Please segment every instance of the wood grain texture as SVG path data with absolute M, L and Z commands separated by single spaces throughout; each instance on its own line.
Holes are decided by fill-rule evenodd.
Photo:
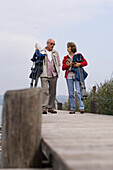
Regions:
M 42 120 L 42 135 L 43 139 L 42 144 L 42 149 L 45 154 L 51 160 L 53 167 L 54 170 L 113 170 L 113 116 L 86 113 L 81 115 L 78 111 L 76 114 L 71 114 L 71 115 L 66 111 L 58 111 L 58 113 L 53 115 L 54 114 L 51 114 L 43 115 Z
M 41 109 L 42 101 L 42 92 L 41 88 L 30 88 L 32 89 L 15 90 L 6 92 L 5 94 L 4 101 L 3 109 L 2 126 L 2 168 L 19 168 L 36 167 L 40 165 L 41 161 L 40 155 L 41 129 L 41 121 L 42 107 Z

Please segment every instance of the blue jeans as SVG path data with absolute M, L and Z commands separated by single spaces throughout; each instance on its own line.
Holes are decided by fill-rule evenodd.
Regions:
M 66 79 L 67 83 L 68 90 L 70 102 L 71 108 L 70 110 L 76 110 L 75 96 L 74 89 L 74 83 L 75 85 L 76 90 L 79 106 L 79 110 L 84 110 L 84 106 L 83 101 L 81 98 L 82 98 L 80 88 L 80 82 L 75 79 Z

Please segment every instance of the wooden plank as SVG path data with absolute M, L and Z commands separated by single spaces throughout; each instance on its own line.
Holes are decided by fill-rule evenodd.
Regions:
M 5 95 L 4 100 L 2 122 L 2 159 L 1 164 L 2 162 L 2 168 L 23 168 L 36 167 L 40 167 L 41 165 L 41 150 L 40 146 L 41 138 L 41 126 L 42 106 L 41 108 L 42 102 L 42 92 L 41 88 L 30 88 L 32 89 L 15 90 L 6 92 Z
M 58 111 L 58 114 L 51 114 L 43 115 L 42 122 L 42 138 L 43 136 L 42 148 L 45 153 L 49 158 L 49 154 L 57 163 L 57 165 L 53 160 L 53 169 L 57 170 L 62 169 L 64 169 L 64 162 L 65 164 L 65 169 L 73 170 L 113 170 L 113 116 L 102 115 L 96 114 L 91 114 L 87 113 L 83 114 L 78 113 L 71 115 L 67 113 L 69 112 L 63 111 Z

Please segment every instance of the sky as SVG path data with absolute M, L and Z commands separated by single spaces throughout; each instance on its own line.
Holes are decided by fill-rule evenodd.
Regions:
M 29 75 L 31 71 L 32 63 L 30 59 L 32 58 L 35 48 L 35 43 L 39 43 L 42 48 L 44 48 L 48 39 L 50 38 L 54 39 L 56 44 L 55 47 L 59 54 L 61 62 L 61 70 L 57 85 L 57 95 L 68 95 L 66 81 L 64 77 L 65 72 L 62 69 L 62 61 L 65 55 L 67 55 L 67 42 L 74 42 L 77 46 L 78 52 L 81 52 L 86 59 L 89 64 L 84 68 L 88 72 L 88 76 L 85 82 L 87 91 L 90 91 L 94 85 L 102 83 L 110 79 L 113 75 L 113 52 L 112 54 L 113 46 L 113 0 L 72 0 L 68 1 L 64 0 L 9 0 L 11 1 L 4 0 L 0 0 L 0 95 L 2 95 L 8 90 L 24 89 L 30 87 L 30 82 Z M 38 85 L 40 88 L 40 81 Z

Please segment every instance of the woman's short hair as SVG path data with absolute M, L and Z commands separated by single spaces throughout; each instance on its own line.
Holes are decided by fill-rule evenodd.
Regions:
M 71 47 L 71 51 L 74 53 L 77 52 L 77 48 L 75 44 L 76 43 L 70 42 L 68 42 L 67 45 L 67 47 Z

